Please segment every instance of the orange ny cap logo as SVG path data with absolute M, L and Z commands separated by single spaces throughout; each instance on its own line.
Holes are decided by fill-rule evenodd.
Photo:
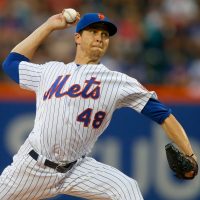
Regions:
M 98 13 L 98 16 L 100 20 L 103 20 L 105 18 L 104 14 L 100 13 Z

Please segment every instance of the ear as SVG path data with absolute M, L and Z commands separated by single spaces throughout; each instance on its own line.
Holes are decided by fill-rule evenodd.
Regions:
M 81 41 L 81 37 L 80 33 L 75 33 L 75 37 L 74 35 L 75 39 L 75 42 L 77 45 L 80 44 Z

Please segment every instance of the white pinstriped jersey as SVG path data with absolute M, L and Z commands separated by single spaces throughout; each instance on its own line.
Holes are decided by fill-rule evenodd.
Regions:
M 36 116 L 33 130 L 29 136 L 29 140 L 37 152 L 49 159 L 53 161 L 73 161 L 90 152 L 95 142 L 108 125 L 115 109 L 123 107 L 130 107 L 140 113 L 150 97 L 156 98 L 156 93 L 148 91 L 135 79 L 128 76 L 122 73 L 110 70 L 102 64 L 95 65 L 91 64 L 78 66 L 73 62 L 66 64 L 59 62 L 49 62 L 43 65 L 40 65 L 22 61 L 19 66 L 19 75 L 21 87 L 35 91 L 36 95 Z

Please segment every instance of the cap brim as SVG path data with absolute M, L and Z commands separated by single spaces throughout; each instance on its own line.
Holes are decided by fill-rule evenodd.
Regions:
M 116 34 L 117 30 L 117 28 L 113 23 L 106 21 L 102 21 L 104 20 L 96 22 L 91 23 L 84 27 L 80 30 L 79 31 L 79 32 L 87 28 L 91 27 L 98 28 L 102 28 L 108 31 L 109 35 L 110 36 L 114 36 L 112 35 Z M 104 25 L 102 26 L 97 26 L 99 25 Z
M 99 22 L 95 22 L 87 26 L 90 27 L 94 27 L 99 28 L 97 27 L 101 28 L 101 27 L 106 30 L 108 31 L 109 35 L 109 36 L 113 36 L 117 31 L 117 27 L 113 24 L 110 22 L 106 21 L 103 21 Z
M 106 26 L 102 28 L 104 28 L 108 31 L 110 36 L 113 36 L 117 31 L 117 27 L 106 17 L 101 13 L 88 13 L 86 14 L 81 18 L 76 27 L 76 32 L 79 32 L 85 29 L 89 26 L 93 24 L 103 24 Z

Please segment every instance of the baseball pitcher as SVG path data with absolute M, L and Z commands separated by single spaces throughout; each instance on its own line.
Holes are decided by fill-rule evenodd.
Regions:
M 26 38 L 16 46 L 12 50 L 5 60 L 3 66 L 5 73 L 21 87 L 36 92 L 36 115 L 33 128 L 25 142 L 13 158 L 13 162 L 5 168 L 0 177 L 0 200 L 33 200 L 48 198 L 61 194 L 65 194 L 95 200 L 143 200 L 141 193 L 136 181 L 118 170 L 100 162 L 88 156 L 98 138 L 104 131 L 111 120 L 113 112 L 117 109 L 124 107 L 129 107 L 151 119 L 161 125 L 170 139 L 180 148 L 184 155 L 192 156 L 196 161 L 196 158 L 185 131 L 172 114 L 170 109 L 159 101 L 155 93 L 144 88 L 137 80 L 122 73 L 111 70 L 100 62 L 108 47 L 110 38 L 116 34 L 118 28 L 107 17 L 99 13 L 87 13 L 80 18 L 79 12 L 73 22 L 68 23 L 61 12 L 51 17 Z M 54 61 L 43 64 L 35 64 L 31 62 L 34 55 L 40 45 L 53 31 L 66 29 L 76 24 L 76 32 L 74 36 L 76 47 L 76 54 L 74 60 L 68 63 Z M 188 177 L 195 176 L 194 170 L 192 169 L 184 175 Z

